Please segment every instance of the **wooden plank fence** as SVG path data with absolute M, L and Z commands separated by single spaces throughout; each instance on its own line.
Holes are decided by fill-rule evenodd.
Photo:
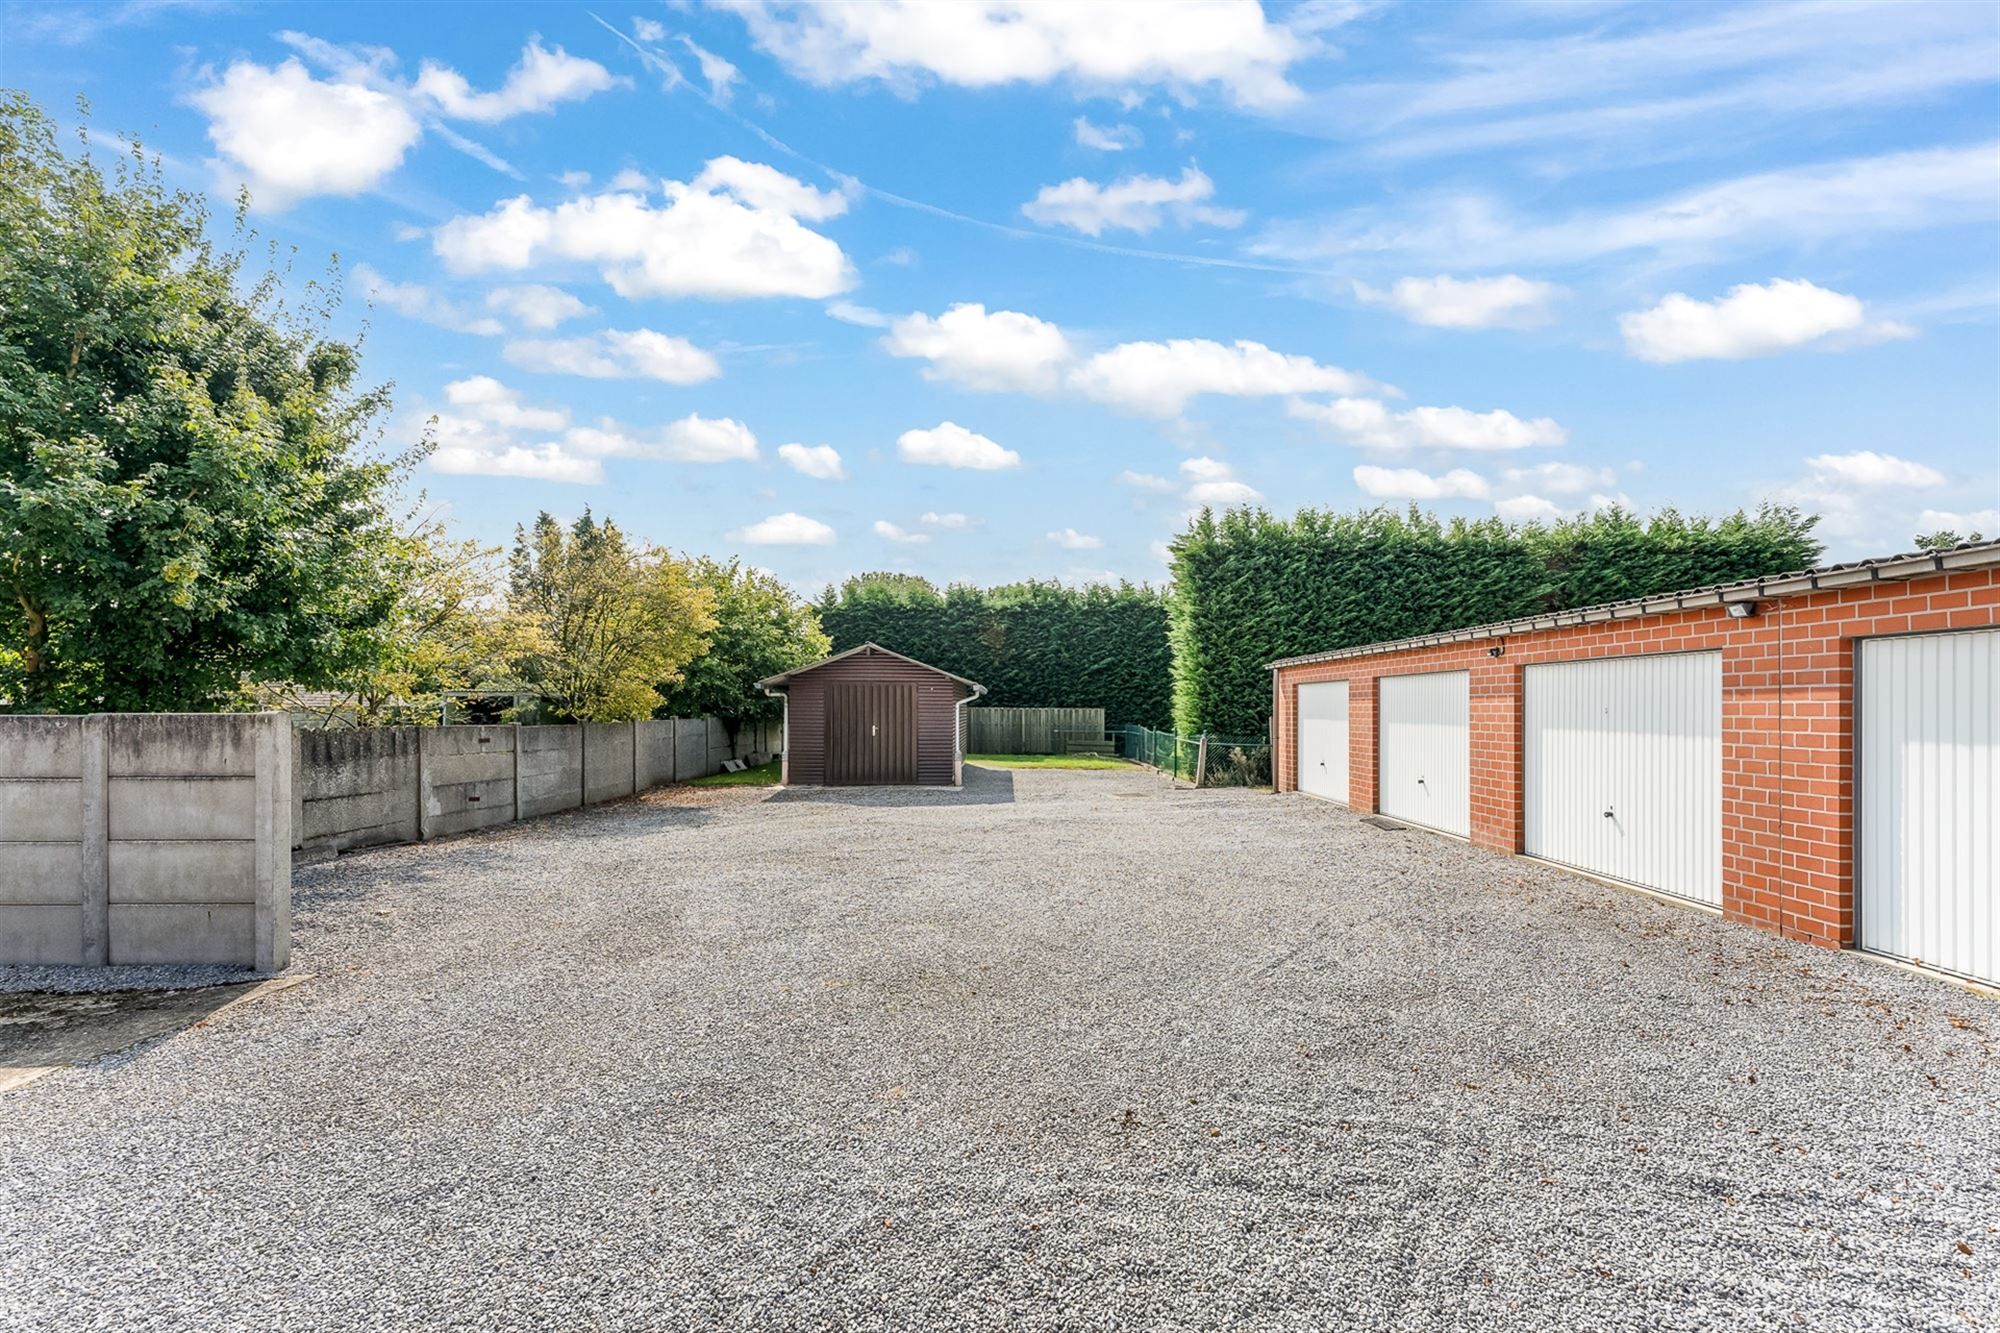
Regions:
M 1105 711 L 1101 708 L 997 708 L 974 705 L 963 710 L 967 726 L 966 752 L 970 754 L 1057 754 L 1065 751 L 1064 732 L 1088 732 L 1101 738 L 1105 731 Z

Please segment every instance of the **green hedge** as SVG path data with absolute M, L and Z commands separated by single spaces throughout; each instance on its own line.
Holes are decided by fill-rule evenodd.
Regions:
M 1269 661 L 1283 658 L 1810 567 L 1822 551 L 1810 532 L 1816 520 L 1778 506 L 1713 520 L 1664 511 L 1647 522 L 1617 509 L 1556 524 L 1515 527 L 1497 519 L 1444 523 L 1412 506 L 1406 514 L 1380 509 L 1344 514 L 1304 509 L 1288 521 L 1252 509 L 1200 515 L 1173 544 L 1174 586 L 1169 607 L 1174 679 L 1173 724 L 1183 732 L 1263 733 L 1270 708 Z
M 826 591 L 816 609 L 836 653 L 870 641 L 988 686 L 990 705 L 1020 707 L 1103 707 L 1109 724 L 1167 725 L 1171 712 L 1171 679 L 1165 595 L 1149 587 L 1128 584 L 1070 588 L 1054 582 L 1029 582 L 986 589 L 955 585 L 942 591 L 924 579 L 902 574 L 866 574 Z

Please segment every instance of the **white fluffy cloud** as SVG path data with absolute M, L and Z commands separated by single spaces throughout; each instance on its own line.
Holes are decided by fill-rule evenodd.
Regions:
M 247 184 L 257 205 L 278 210 L 304 197 L 323 194 L 352 195 L 368 190 L 394 170 L 422 135 L 422 124 L 400 98 L 357 82 L 317 80 L 297 58 L 289 58 L 271 69 L 243 60 L 230 65 L 220 77 L 194 93 L 190 101 L 209 117 L 208 135 L 225 162 L 224 173 Z
M 520 326 L 537 331 L 551 329 L 571 319 L 594 313 L 594 308 L 563 289 L 541 284 L 523 284 L 494 288 L 485 299 L 488 308 L 510 317 Z
M 882 345 L 894 355 L 929 361 L 925 376 L 981 390 L 1037 393 L 1072 392 L 1132 412 L 1165 418 L 1179 415 L 1193 397 L 1203 394 L 1248 397 L 1327 391 L 1342 393 L 1399 393 L 1360 374 L 1243 339 L 1230 345 L 1203 339 L 1127 342 L 1082 359 L 1066 333 L 1055 324 L 1018 311 L 988 310 L 983 304 L 961 302 L 935 317 L 919 312 L 894 318 Z M 853 322 L 867 322 L 847 314 L 838 315 Z
M 271 67 L 236 60 L 188 99 L 209 118 L 208 134 L 220 155 L 218 167 L 228 185 L 247 184 L 258 207 L 281 209 L 307 196 L 360 194 L 381 183 L 421 139 L 427 122 L 443 139 L 491 167 L 512 171 L 501 159 L 447 127 L 444 118 L 490 123 L 588 96 L 622 82 L 596 63 L 530 42 L 498 92 L 479 93 L 456 71 L 427 60 L 415 81 L 406 84 L 394 75 L 395 55 L 376 48 L 350 48 L 290 31 L 279 37 L 328 74 L 318 78 L 296 56 Z
M 1432 475 L 1415 468 L 1394 469 L 1362 464 L 1353 469 L 1353 480 L 1364 493 L 1374 497 L 1425 500 L 1449 498 L 1485 499 L 1491 492 L 1485 479 L 1467 469 L 1453 469 L 1441 475 Z
M 1159 493 L 1169 492 L 1176 489 L 1176 485 L 1171 479 L 1154 474 L 1128 469 L 1120 472 L 1117 479 L 1120 483 L 1138 490 Z
M 1179 469 L 1187 484 L 1185 496 L 1192 506 L 1222 508 L 1235 505 L 1252 503 L 1263 498 L 1261 493 L 1240 479 L 1231 465 L 1211 457 L 1204 456 L 1185 460 Z
M 1067 79 L 1093 89 L 1158 88 L 1182 94 L 1213 85 L 1241 106 L 1272 107 L 1291 103 L 1301 94 L 1287 79 L 1287 67 L 1317 48 L 1315 42 L 1286 26 L 1269 22 L 1254 0 L 1184 0 L 1166 7 L 1147 0 L 1104 0 L 1090 4 L 1040 3 L 1036 0 L 883 0 L 854 4 L 810 4 L 795 0 L 718 0 L 744 20 L 754 43 L 800 77 L 823 86 L 879 79 L 904 92 L 931 81 L 972 88 Z
M 980 390 L 1042 392 L 1054 389 L 1072 352 L 1066 337 L 1058 326 L 1017 311 L 987 311 L 982 304 L 956 304 L 935 318 L 918 312 L 894 320 L 882 344 L 892 355 L 929 360 L 926 377 L 948 380 Z
M 1126 230 L 1145 235 L 1170 220 L 1182 226 L 1207 225 L 1228 228 L 1241 225 L 1247 215 L 1241 210 L 1218 208 L 1207 202 L 1214 194 L 1213 180 L 1197 168 L 1189 165 L 1177 180 L 1145 175 L 1124 176 L 1104 186 L 1080 177 L 1041 188 L 1034 199 L 1021 207 L 1025 217 L 1044 225 L 1067 227 L 1096 238 L 1107 230 Z
M 430 462 L 434 470 L 445 473 L 513 476 L 591 484 L 603 481 L 602 459 L 617 457 L 669 462 L 708 463 L 757 460 L 759 453 L 756 438 L 746 425 L 729 418 L 706 418 L 694 414 L 653 429 L 633 429 L 607 418 L 592 425 L 573 425 L 566 409 L 527 404 L 518 392 L 488 376 L 475 376 L 446 385 L 447 410 L 437 414 L 437 447 Z
M 1741 284 L 1716 301 L 1702 302 L 1681 293 L 1672 293 L 1651 309 L 1626 313 L 1619 321 L 1628 352 L 1644 361 L 1667 363 L 1696 359 L 1739 359 L 1764 356 L 1841 336 L 1847 344 L 1912 336 L 1913 330 L 1894 322 L 1869 322 L 1862 301 L 1802 280 L 1777 279 L 1767 284 Z
M 841 456 L 834 447 L 826 445 L 809 446 L 797 443 L 788 443 L 779 446 L 777 453 L 780 459 L 795 470 L 807 476 L 823 480 L 844 480 L 847 476 Z
M 830 317 L 841 322 L 862 327 L 887 328 L 892 322 L 889 316 L 878 310 L 849 301 L 834 301 L 825 306 L 825 313 Z
M 392 282 L 367 263 L 356 263 L 352 274 L 371 300 L 412 319 L 454 331 L 484 336 L 496 336 L 506 331 L 503 322 L 489 315 L 478 314 L 422 285 Z
M 1915 494 L 1948 486 L 1950 479 L 1937 468 L 1914 460 L 1869 450 L 1815 455 L 1804 460 L 1805 476 L 1773 490 L 1768 498 L 1796 506 L 1819 516 L 1818 534 L 1840 543 L 1879 551 L 1905 548 L 1912 532 L 1954 525 L 1924 522 L 1917 515 Z
M 2000 537 L 2000 509 L 1986 509 L 1970 511 L 1950 511 L 1926 508 L 1917 515 L 1917 524 L 1919 531 L 1930 532 L 1945 530 L 1957 532 L 1963 539 L 1970 540 L 1975 532 L 1986 538 Z
M 1364 447 L 1393 450 L 1424 447 L 1476 451 L 1494 451 L 1563 444 L 1567 438 L 1566 430 L 1551 418 L 1523 419 L 1501 409 L 1481 413 L 1454 406 L 1442 407 L 1422 406 L 1394 413 L 1377 399 L 1349 397 L 1324 403 L 1293 399 L 1287 409 L 1296 418 L 1324 423 Z
M 906 544 L 926 544 L 930 539 L 928 534 L 907 530 L 887 520 L 876 520 L 873 525 L 874 534 L 889 541 Z
M 943 512 L 928 511 L 921 515 L 919 520 L 923 525 L 941 530 L 956 531 L 968 530 L 974 525 L 966 514 L 955 512 Z
M 746 425 L 731 418 L 705 418 L 693 413 L 656 429 L 633 431 L 607 419 L 596 426 L 571 428 L 564 437 L 567 446 L 596 456 L 614 456 L 689 463 L 755 462 L 761 457 L 755 435 Z
M 505 429 L 520 429 L 538 431 L 554 431 L 566 428 L 570 419 L 564 409 L 530 407 L 523 402 L 520 394 L 490 376 L 474 376 L 447 384 L 445 392 L 448 404 L 490 424 Z
M 1564 512 L 1559 506 L 1544 498 L 1530 494 L 1525 494 L 1495 501 L 1495 512 L 1498 517 L 1513 523 L 1551 522 L 1564 517 Z
M 906 430 L 898 439 L 898 456 L 907 463 L 977 470 L 1004 470 L 1020 466 L 1020 455 L 989 438 L 946 420 L 935 428 Z
M 1089 397 L 1144 414 L 1167 417 L 1179 414 L 1193 396 L 1206 393 L 1233 396 L 1266 396 L 1312 392 L 1363 393 L 1381 388 L 1368 378 L 1303 356 L 1277 352 L 1258 342 L 1240 340 L 1230 345 L 1197 338 L 1160 342 L 1126 342 L 1092 357 L 1072 372 L 1071 385 Z
M 1083 533 L 1072 527 L 1046 533 L 1047 540 L 1062 549 L 1076 551 L 1101 549 L 1104 545 L 1102 538 L 1094 535 Z
M 699 384 L 721 375 L 720 365 L 711 354 L 686 340 L 647 329 L 630 330 L 606 330 L 582 337 L 550 340 L 521 340 L 507 343 L 502 352 L 508 361 L 529 370 L 604 379 L 645 378 L 680 385 Z
M 1846 454 L 1822 454 L 1807 459 L 1807 465 L 1815 476 L 1823 481 L 1873 489 L 1884 488 L 1931 488 L 1944 485 L 1947 479 L 1940 471 L 1923 463 L 1873 451 L 1860 451 Z
M 1428 278 L 1405 277 L 1383 291 L 1358 283 L 1354 286 L 1357 298 L 1367 303 L 1391 307 L 1413 322 L 1436 327 L 1455 328 L 1522 327 L 1545 321 L 1551 303 L 1564 292 L 1559 286 L 1510 274 L 1486 278 L 1458 279 L 1443 275 Z
M 831 297 L 854 284 L 853 265 L 835 242 L 801 224 L 800 216 L 817 221 L 845 209 L 845 196 L 817 190 L 771 169 L 732 158 L 717 158 L 691 184 L 664 180 L 662 203 L 639 191 L 613 191 L 575 198 L 544 208 L 524 194 L 503 202 L 485 214 L 458 216 L 437 229 L 432 239 L 435 251 L 454 271 L 517 270 L 548 262 L 570 261 L 596 264 L 617 293 L 628 298 L 690 296 L 723 299 L 766 296 Z
M 414 86 L 415 93 L 435 103 L 443 113 L 454 118 L 490 124 L 521 114 L 548 111 L 562 102 L 580 100 L 615 86 L 619 82 L 606 68 L 590 60 L 569 55 L 560 46 L 551 51 L 541 45 L 539 38 L 532 38 L 498 91 L 474 92 L 466 78 L 453 69 L 431 61 L 424 62 Z
M 731 533 L 731 538 L 749 545 L 832 545 L 836 539 L 836 531 L 825 523 L 794 512 L 787 512 L 771 516 Z
M 1502 475 L 1507 486 L 1512 489 L 1556 495 L 1575 495 L 1605 490 L 1616 484 L 1616 472 L 1610 468 L 1598 468 L 1559 462 L 1549 462 L 1526 468 L 1508 468 Z
M 507 476 L 577 484 L 595 484 L 603 479 L 599 460 L 570 450 L 557 441 L 525 442 L 520 436 L 564 431 L 570 419 L 566 410 L 527 405 L 518 393 L 488 376 L 475 376 L 448 384 L 445 391 L 450 410 L 436 414 L 435 447 L 429 466 L 438 473 Z
M 1074 139 L 1079 146 L 1099 151 L 1114 152 L 1139 147 L 1143 142 L 1143 136 L 1139 130 L 1128 124 L 1105 126 L 1096 125 L 1084 116 L 1077 116 L 1073 123 Z

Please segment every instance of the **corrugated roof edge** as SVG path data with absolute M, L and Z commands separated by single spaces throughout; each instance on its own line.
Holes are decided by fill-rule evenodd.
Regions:
M 880 653 L 937 673 L 965 685 L 982 696 L 987 688 L 978 683 L 886 648 L 869 641 L 805 666 L 755 682 L 757 688 L 767 689 L 784 684 L 794 677 L 860 653 L 869 652 Z
M 1918 552 L 1835 564 L 1814 569 L 1564 611 L 1419 636 L 1285 658 L 1268 663 L 1267 670 L 1452 643 L 1505 637 L 1609 620 L 1639 617 L 1742 601 L 1774 600 L 1817 590 L 1915 578 L 1940 572 L 2000 566 L 2000 539 L 1964 544 L 1938 552 Z

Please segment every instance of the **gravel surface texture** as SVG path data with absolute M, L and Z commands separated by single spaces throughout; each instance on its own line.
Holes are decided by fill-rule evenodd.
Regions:
M 2000 1328 L 2000 1003 L 1866 960 L 1797 946 L 1707 916 L 1415 831 L 1386 832 L 1309 798 L 1170 790 L 1150 774 L 972 771 L 965 793 L 679 791 L 460 840 L 367 854 L 298 872 L 296 967 L 315 979 L 174 1036 L 0 1097 L 0 1327 L 45 1329 L 687 1328 L 1852 1330 Z

